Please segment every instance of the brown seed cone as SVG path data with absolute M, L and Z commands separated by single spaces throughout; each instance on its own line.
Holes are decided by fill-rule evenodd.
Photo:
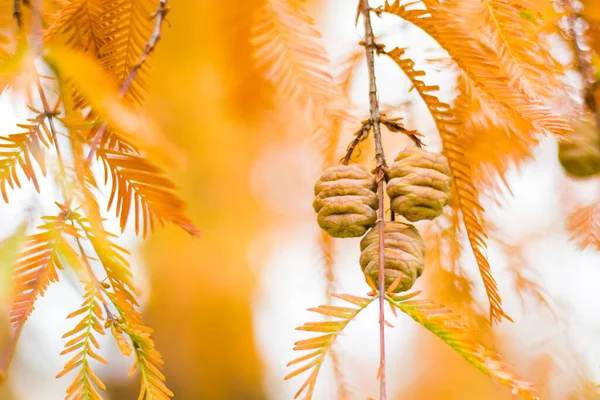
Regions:
M 385 286 L 386 290 L 401 274 L 400 284 L 394 289 L 395 293 L 410 290 L 417 278 L 422 274 L 424 266 L 425 245 L 418 231 L 413 225 L 390 221 L 384 223 L 384 250 Z M 364 274 L 370 277 L 377 286 L 379 285 L 379 235 L 379 223 L 377 223 L 360 242 L 361 249 L 360 264 Z
M 391 199 L 391 208 L 394 212 L 404 216 L 408 220 L 412 222 L 427 219 L 431 220 L 439 216 L 443 212 L 443 207 L 449 203 L 452 180 L 447 159 L 442 154 L 430 152 L 414 147 L 401 151 L 388 171 L 389 180 L 386 191 Z
M 375 191 L 377 187 L 374 176 L 362 165 L 355 164 L 351 165 L 340 165 L 328 168 L 316 182 L 314 192 L 316 197 L 313 203 L 314 210 L 318 213 L 317 219 L 318 225 L 332 236 L 342 238 L 362 236 L 377 220 L 378 199 Z
M 558 158 L 563 168 L 568 175 L 575 178 L 584 178 L 593 176 L 600 173 L 600 131 L 593 120 L 586 119 L 581 121 L 574 127 L 574 131 L 568 134 L 567 139 L 570 142 L 564 141 L 559 142 Z

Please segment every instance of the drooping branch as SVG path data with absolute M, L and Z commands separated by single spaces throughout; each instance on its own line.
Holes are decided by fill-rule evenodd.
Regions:
M 378 170 L 386 166 L 384 152 L 381 137 L 381 129 L 380 125 L 381 117 L 379 107 L 379 103 L 377 95 L 377 90 L 374 66 L 374 59 L 375 51 L 378 47 L 375 40 L 370 17 L 370 10 L 368 0 L 360 0 L 359 6 L 360 12 L 363 16 L 364 30 L 365 37 L 364 42 L 369 79 L 369 95 L 371 122 L 373 126 L 377 166 Z
M 384 245 L 384 221 L 385 217 L 384 208 L 384 183 L 387 166 L 385 160 L 381 134 L 381 118 L 378 99 L 374 65 L 374 58 L 376 49 L 379 50 L 375 40 L 370 17 L 370 8 L 368 0 L 359 0 L 359 11 L 363 18 L 364 30 L 364 43 L 369 79 L 370 124 L 372 125 L 375 144 L 376 160 L 377 164 L 375 172 L 378 185 L 377 193 L 379 206 L 378 209 L 378 252 L 379 300 L 380 349 L 380 363 L 378 376 L 380 380 L 380 400 L 387 400 L 386 387 L 385 360 L 386 360 L 385 347 L 385 298 L 384 300 L 385 286 Z
M 137 62 L 133 67 L 128 75 L 121 85 L 119 92 L 121 98 L 125 96 L 142 67 L 145 63 L 156 47 L 162 36 L 161 37 L 163 23 L 169 10 L 168 4 L 168 0 L 160 0 L 158 6 L 157 11 L 153 14 L 153 18 L 155 18 L 155 23 L 153 31 L 144 49 Z M 87 164 L 91 163 L 93 157 L 104 137 L 108 128 L 108 124 L 105 121 L 99 128 L 96 134 L 90 150 L 86 159 Z

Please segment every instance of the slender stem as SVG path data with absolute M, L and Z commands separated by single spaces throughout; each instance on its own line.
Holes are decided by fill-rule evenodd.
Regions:
M 379 170 L 382 175 L 378 182 L 378 200 L 379 204 L 378 213 L 379 213 L 378 220 L 378 272 L 379 306 L 380 341 L 380 365 L 379 369 L 380 385 L 380 400 L 386 400 L 386 384 L 385 363 L 386 359 L 385 342 L 385 267 L 384 230 L 384 186 L 383 171 Z
M 155 19 L 155 23 L 153 31 L 144 49 L 137 62 L 132 68 L 128 75 L 121 85 L 119 93 L 121 97 L 125 96 L 132 84 L 135 78 L 148 58 L 153 52 L 161 38 L 162 26 L 169 9 L 168 4 L 168 0 L 160 0 L 156 12 L 152 15 Z M 108 125 L 105 121 L 100 127 L 92 143 L 90 151 L 86 159 L 86 163 L 91 163 L 94 154 L 100 145 L 108 128 Z
M 80 239 L 79 237 L 75 237 L 84 264 L 91 280 L 92 280 L 96 290 L 98 299 L 100 300 L 104 307 L 107 313 L 107 317 L 113 321 L 114 317 L 110 311 L 108 307 L 108 303 L 103 295 L 103 288 L 100 282 L 96 276 L 89 261 Z M 74 221 L 70 221 L 74 228 L 75 226 Z
M 36 77 L 36 85 L 44 110 L 44 114 L 48 120 L 48 123 L 56 151 L 60 173 L 59 182 L 67 207 L 69 207 L 70 201 L 70 197 L 67 190 L 65 180 L 67 175 L 59 140 L 54 120 L 54 112 L 50 107 L 38 74 Z
M 372 125 L 374 135 L 377 166 L 376 167 L 376 174 L 378 185 L 378 200 L 379 204 L 378 211 L 378 252 L 379 314 L 380 336 L 380 364 L 379 368 L 380 390 L 380 400 L 387 400 L 386 387 L 386 380 L 385 365 L 386 361 L 385 342 L 385 290 L 384 223 L 385 218 L 384 203 L 384 185 L 386 165 L 382 142 L 380 122 L 381 118 L 378 100 L 374 64 L 375 49 L 377 48 L 370 18 L 370 8 L 368 0 L 359 0 L 359 10 L 363 17 L 364 29 L 365 36 L 364 41 L 369 78 L 370 121 Z
M 120 95 L 124 96 L 129 89 L 139 71 L 160 40 L 161 38 L 162 25 L 168 12 L 168 0 L 160 0 L 158 6 L 157 11 L 152 15 L 155 19 L 155 23 L 153 31 L 138 61 L 134 66 L 120 88 Z
M 368 0 L 360 0 L 359 8 L 363 17 L 365 38 L 364 41 L 369 78 L 369 94 L 370 106 L 371 122 L 373 126 L 374 135 L 377 166 L 379 168 L 386 165 L 381 137 L 380 121 L 381 119 L 377 94 L 377 90 L 374 66 L 374 57 L 377 46 L 372 28 L 370 16 L 370 9 Z
M 40 74 L 36 71 L 35 77 L 37 90 L 44 110 L 44 114 L 48 120 L 48 122 L 57 155 L 60 172 L 59 183 L 63 192 L 64 197 L 68 207 L 70 203 L 65 181 L 66 177 L 66 171 L 54 120 L 55 111 L 50 106 L 41 83 Z M 43 43 L 42 26 L 42 21 L 43 17 L 42 10 L 43 5 L 41 0 L 32 1 L 32 35 L 31 46 L 38 55 L 41 55 Z

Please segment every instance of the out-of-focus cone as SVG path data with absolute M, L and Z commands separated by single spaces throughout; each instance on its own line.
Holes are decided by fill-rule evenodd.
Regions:
M 579 121 L 574 125 L 574 131 L 568 134 L 567 140 L 559 142 L 558 158 L 563 168 L 568 175 L 575 178 L 585 178 L 594 176 L 600 173 L 600 131 L 592 118 Z

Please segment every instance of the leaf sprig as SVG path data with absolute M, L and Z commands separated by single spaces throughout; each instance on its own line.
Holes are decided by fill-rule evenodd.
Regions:
M 480 371 L 496 380 L 500 383 L 511 388 L 513 394 L 519 394 L 531 399 L 538 399 L 535 386 L 515 373 L 511 365 L 502 361 L 498 355 L 486 349 L 473 339 L 473 331 L 461 321 L 461 317 L 449 309 L 430 300 L 418 299 L 403 300 L 406 298 L 386 295 L 386 299 L 390 304 L 403 312 L 441 339 Z
M 344 307 L 328 305 L 324 305 L 308 310 L 328 317 L 335 318 L 335 320 L 320 322 L 309 322 L 297 328 L 297 330 L 315 332 L 320 335 L 312 338 L 299 341 L 295 343 L 294 350 L 311 352 L 295 359 L 288 363 L 287 366 L 291 366 L 302 363 L 305 363 L 285 377 L 285 381 L 312 369 L 307 379 L 297 392 L 293 398 L 298 398 L 306 391 L 304 399 L 311 399 L 321 367 L 328 353 L 331 349 L 337 338 L 351 321 L 363 310 L 378 297 L 365 298 L 349 295 L 337 295 L 335 294 L 331 296 L 352 304 L 352 307 Z
M 465 161 L 465 149 L 458 139 L 458 130 L 461 124 L 450 106 L 442 102 L 433 94 L 439 90 L 439 86 L 428 86 L 419 78 L 425 75 L 425 71 L 415 70 L 413 60 L 403 57 L 404 49 L 395 48 L 387 54 L 403 71 L 410 80 L 431 113 L 441 138 L 445 154 L 449 163 L 456 189 L 455 193 L 461 210 L 468 238 L 481 274 L 490 305 L 490 317 L 492 321 L 499 321 L 503 318 L 511 320 L 509 316 L 503 311 L 497 284 L 491 272 L 491 268 L 486 256 L 486 235 L 482 226 L 480 214 L 484 208 L 480 205 L 478 191 L 472 180 L 470 166 Z
M 105 390 L 105 386 L 98 376 L 94 373 L 90 364 L 92 359 L 107 365 L 107 361 L 96 352 L 101 347 L 94 335 L 105 335 L 104 328 L 102 322 L 104 318 L 101 305 L 98 299 L 98 294 L 94 282 L 84 282 L 85 290 L 84 301 L 80 309 L 70 314 L 67 318 L 74 318 L 78 316 L 82 316 L 80 320 L 72 330 L 63 335 L 63 338 L 71 338 L 65 345 L 65 349 L 60 355 L 76 352 L 74 356 L 65 364 L 64 369 L 57 375 L 58 379 L 76 368 L 80 368 L 73 382 L 67 389 L 67 400 L 78 399 L 101 400 L 102 398 L 98 390 Z
M 474 335 L 474 331 L 461 321 L 461 317 L 449 309 L 430 300 L 414 298 L 420 293 L 419 291 L 401 295 L 396 295 L 389 292 L 384 295 L 385 300 L 389 303 L 393 311 L 400 310 L 438 337 L 480 371 L 511 389 L 513 394 L 519 394 L 531 399 L 539 400 L 535 386 L 514 372 L 512 365 L 502 361 L 500 356 L 478 343 Z M 306 371 L 311 371 L 308 377 L 295 395 L 295 399 L 304 394 L 303 399 L 308 400 L 312 398 L 320 369 L 329 351 L 337 338 L 348 324 L 354 318 L 380 295 L 374 293 L 372 297 L 366 298 L 349 295 L 333 295 L 337 298 L 353 304 L 353 307 L 321 306 L 308 310 L 337 319 L 332 321 L 308 322 L 296 329 L 323 334 L 296 342 L 294 350 L 311 352 L 291 361 L 288 366 L 305 363 L 285 377 L 286 380 L 297 376 Z

